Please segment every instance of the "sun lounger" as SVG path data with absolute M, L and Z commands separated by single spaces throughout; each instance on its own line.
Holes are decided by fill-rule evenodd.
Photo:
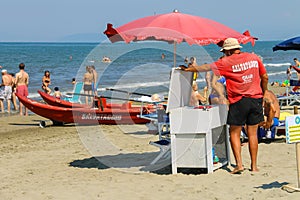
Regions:
M 284 106 L 290 106 L 300 104 L 300 93 L 296 91 L 296 89 L 295 88 L 290 91 L 291 86 L 298 87 L 300 86 L 300 81 L 298 80 L 290 80 L 290 86 L 286 86 L 286 91 L 285 95 L 277 96 L 277 98 L 281 107 Z

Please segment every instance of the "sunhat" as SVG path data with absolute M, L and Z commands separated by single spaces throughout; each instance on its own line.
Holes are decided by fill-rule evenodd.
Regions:
M 5 73 L 8 71 L 5 69 L 4 69 L 0 72 Z
M 233 49 L 242 48 L 242 45 L 241 47 L 237 39 L 233 38 L 227 38 L 224 42 L 221 50 L 219 51 L 223 52 L 225 50 L 229 50 Z

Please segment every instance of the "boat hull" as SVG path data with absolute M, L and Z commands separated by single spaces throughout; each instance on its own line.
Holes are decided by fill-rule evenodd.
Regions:
M 84 104 L 74 103 L 64 100 L 56 98 L 55 97 L 48 94 L 39 90 L 38 92 L 42 98 L 47 104 L 60 107 L 71 108 L 88 108 L 91 107 Z M 129 103 L 128 102 L 123 104 L 110 103 L 106 103 L 106 98 L 101 98 L 102 107 L 104 108 L 112 109 L 116 109 L 128 106 Z M 96 104 L 97 107 L 101 107 L 100 105 L 101 105 L 99 101 L 97 99 Z
M 138 117 L 140 114 L 140 108 L 131 108 L 126 106 L 119 108 L 104 108 L 102 112 L 100 109 L 86 108 L 67 108 L 55 106 L 50 105 L 41 103 L 25 97 L 22 97 L 16 94 L 20 102 L 30 110 L 36 114 L 51 120 L 55 122 L 66 123 L 74 123 L 83 125 L 96 124 L 144 124 L 149 122 L 149 120 Z

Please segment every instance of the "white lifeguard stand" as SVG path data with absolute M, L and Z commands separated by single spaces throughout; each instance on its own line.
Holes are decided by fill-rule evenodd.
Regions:
M 173 68 L 171 76 L 168 100 L 167 111 L 170 117 L 171 150 L 172 164 L 172 173 L 176 174 L 178 168 L 207 168 L 207 172 L 211 173 L 216 169 L 229 164 L 230 154 L 229 148 L 228 129 L 226 124 L 227 114 L 227 109 L 226 105 L 202 106 L 197 107 L 197 108 L 189 106 L 189 102 L 191 93 L 193 77 L 193 73 L 180 70 Z M 220 159 L 217 163 L 213 164 L 213 147 L 216 156 Z

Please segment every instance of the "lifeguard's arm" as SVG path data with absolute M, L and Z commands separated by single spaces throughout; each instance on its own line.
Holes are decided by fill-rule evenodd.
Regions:
M 267 73 L 266 73 L 262 75 L 261 78 L 261 86 L 263 93 L 264 94 L 267 89 L 268 91 L 268 77 Z
M 181 67 L 181 69 L 185 71 L 196 72 L 203 72 L 210 71 L 211 69 L 210 64 L 204 64 L 199 66 L 195 65 L 191 65 L 191 63 L 187 68 L 185 67 Z

